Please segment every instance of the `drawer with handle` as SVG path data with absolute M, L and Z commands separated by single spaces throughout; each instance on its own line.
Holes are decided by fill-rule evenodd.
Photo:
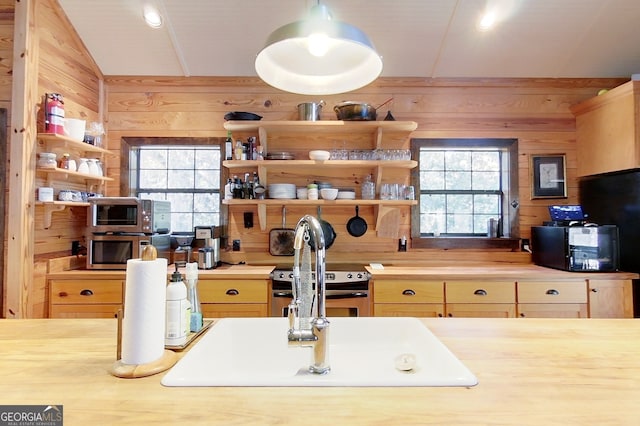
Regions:
M 373 284 L 374 294 L 374 303 L 444 303 L 444 285 L 442 281 L 406 280 L 375 280 Z
M 445 295 L 447 303 L 516 303 L 515 282 L 511 281 L 493 281 L 489 282 L 477 281 L 447 281 L 445 284 Z
M 588 294 L 586 281 L 581 281 L 565 282 L 559 281 L 555 282 L 551 281 L 525 281 L 517 283 L 518 303 L 587 303 Z
M 201 303 L 267 303 L 268 297 L 268 280 L 229 280 L 223 279 L 221 280 L 199 280 L 198 285 L 199 296 Z
M 123 289 L 124 285 L 122 280 L 49 280 L 51 304 L 96 304 L 100 303 L 117 304 L 123 303 Z

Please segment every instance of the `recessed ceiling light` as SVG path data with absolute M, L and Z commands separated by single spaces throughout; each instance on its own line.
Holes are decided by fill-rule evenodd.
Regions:
M 478 22 L 478 29 L 481 31 L 486 31 L 490 29 L 495 25 L 496 21 L 496 16 L 494 12 L 490 11 L 481 16 Z
M 152 28 L 160 28 L 163 24 L 163 20 L 161 15 L 155 7 L 151 5 L 145 5 L 143 11 L 144 19 L 148 26 Z

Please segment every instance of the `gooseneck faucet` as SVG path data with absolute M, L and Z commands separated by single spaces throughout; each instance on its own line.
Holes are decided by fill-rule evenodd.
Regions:
M 293 293 L 293 299 L 288 308 L 289 327 L 288 340 L 290 346 L 313 348 L 312 363 L 309 368 L 310 372 L 317 374 L 324 374 L 330 371 L 328 334 L 329 330 L 329 322 L 326 317 L 325 298 L 326 291 L 325 274 L 325 241 L 321 225 L 318 219 L 310 215 L 305 215 L 298 222 L 295 229 L 294 244 Z M 310 312 L 302 299 L 306 292 L 313 293 L 313 284 L 311 279 L 302 280 L 300 273 L 300 252 L 307 243 L 313 238 L 315 253 L 315 294 L 311 303 Z M 304 290 L 301 286 L 308 286 Z

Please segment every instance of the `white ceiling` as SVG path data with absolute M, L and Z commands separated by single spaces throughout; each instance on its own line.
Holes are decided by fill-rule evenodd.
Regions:
M 382 77 L 545 77 L 594 78 L 627 77 L 640 71 L 640 0 L 320 0 L 331 9 L 334 19 L 350 23 L 367 33 L 382 56 L 384 65 Z M 58 0 L 103 73 L 107 75 L 194 76 L 255 76 L 254 59 L 269 34 L 282 25 L 304 18 L 317 0 Z M 493 31 L 479 32 L 475 25 L 480 14 L 488 5 L 500 6 L 505 15 Z M 160 30 L 147 27 L 142 18 L 142 6 L 145 1 L 154 2 L 164 15 L 165 24 Z

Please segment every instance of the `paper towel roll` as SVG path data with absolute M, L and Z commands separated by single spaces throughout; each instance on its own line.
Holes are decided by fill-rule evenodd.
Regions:
M 163 258 L 152 260 L 130 259 L 127 263 L 126 275 L 124 317 L 122 327 L 122 363 L 127 364 L 146 364 L 157 360 L 164 354 L 164 336 L 167 270 L 167 259 Z

